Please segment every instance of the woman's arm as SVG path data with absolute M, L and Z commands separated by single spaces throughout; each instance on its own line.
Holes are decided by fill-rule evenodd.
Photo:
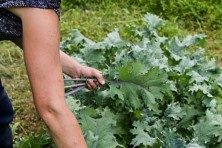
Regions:
M 48 127 L 55 142 L 59 148 L 65 147 L 63 148 L 83 148 L 87 147 L 83 136 L 80 128 L 77 121 L 66 105 L 64 97 L 64 87 L 62 75 L 62 71 L 59 53 L 59 22 L 58 17 L 54 11 L 49 9 L 27 8 L 13 8 L 9 10 L 17 15 L 22 19 L 23 27 L 23 46 L 25 62 L 27 70 L 31 84 L 34 100 L 35 105 L 40 115 L 43 119 Z
M 98 81 L 99 82 L 88 81 L 88 88 L 91 89 L 97 89 L 98 86 L 102 84 L 102 85 L 105 84 L 105 81 L 100 71 L 97 70 L 97 69 L 86 66 L 84 66 L 80 64 L 75 60 L 69 56 L 61 50 L 60 51 L 60 57 L 62 69 L 63 73 L 64 73 L 70 76 L 71 77 L 77 78 L 82 76 L 87 77 L 95 77 Z M 16 39 L 11 41 L 15 42 L 14 43 L 22 49 L 23 49 L 23 46 L 22 39 Z
M 72 58 L 60 50 L 60 56 L 62 68 L 63 72 L 68 75 L 72 77 L 73 77 L 77 78 L 82 76 L 87 77 L 95 77 L 98 81 L 99 82 L 88 81 L 88 88 L 91 89 L 95 89 L 99 86 L 97 85 L 105 84 L 105 81 L 100 71 L 97 70 L 97 69 L 86 66 L 84 66 L 80 64 Z

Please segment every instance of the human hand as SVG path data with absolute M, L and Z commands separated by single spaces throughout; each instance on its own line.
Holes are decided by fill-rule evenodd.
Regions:
M 105 84 L 105 81 L 103 77 L 102 72 L 101 72 L 98 70 L 94 68 L 86 66 L 80 65 L 79 66 L 77 71 L 79 72 L 74 74 L 76 75 L 73 77 L 83 77 L 90 78 L 94 78 L 98 81 L 90 80 L 89 81 L 88 79 L 87 84 L 88 89 L 96 89 L 100 86 Z
M 89 80 L 87 83 L 87 87 L 90 89 L 97 89 L 100 85 L 104 85 L 105 83 L 105 81 L 101 72 L 98 70 L 94 68 L 86 66 L 80 64 L 75 60 L 68 55 L 63 52 L 60 49 L 60 56 L 62 68 L 63 72 L 69 76 L 73 78 L 78 78 L 82 77 L 89 78 L 93 78 L 97 79 L 97 81 Z

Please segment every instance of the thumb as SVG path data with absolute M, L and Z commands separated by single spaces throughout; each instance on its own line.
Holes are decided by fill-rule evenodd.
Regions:
M 105 80 L 101 72 L 99 71 L 97 71 L 95 75 L 98 81 L 101 85 L 104 85 L 105 84 Z

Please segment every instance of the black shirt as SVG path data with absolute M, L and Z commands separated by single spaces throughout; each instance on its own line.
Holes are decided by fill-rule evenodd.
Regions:
M 59 9 L 61 1 L 62 0 L 1 0 L 0 3 L 0 40 L 7 40 L 19 38 L 22 38 L 22 24 L 21 19 L 13 14 L 7 10 L 6 9 L 6 8 L 19 7 L 30 7 L 46 9 L 53 9 L 58 15 L 58 16 L 60 15 L 60 11 Z

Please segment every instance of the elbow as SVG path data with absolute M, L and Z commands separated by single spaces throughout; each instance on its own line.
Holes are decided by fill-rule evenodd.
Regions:
M 52 122 L 56 120 L 60 117 L 65 116 L 66 113 L 65 113 L 68 109 L 67 105 L 65 104 L 65 100 L 63 104 L 63 102 L 58 102 L 54 101 L 52 102 L 38 103 L 36 105 L 37 110 L 40 116 L 48 126 L 52 120 Z

